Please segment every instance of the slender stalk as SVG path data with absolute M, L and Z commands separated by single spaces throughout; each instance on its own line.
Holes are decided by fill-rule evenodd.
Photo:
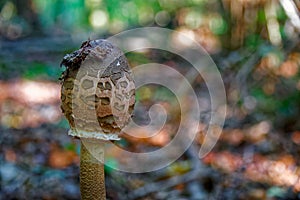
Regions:
M 95 142 L 95 141 L 91 142 L 86 140 L 81 140 L 81 149 L 80 172 L 80 186 L 81 196 L 82 200 L 105 200 L 106 198 L 105 182 L 104 169 L 104 143 L 100 141 Z M 97 159 L 92 155 L 97 155 Z M 101 158 L 101 161 L 97 160 Z

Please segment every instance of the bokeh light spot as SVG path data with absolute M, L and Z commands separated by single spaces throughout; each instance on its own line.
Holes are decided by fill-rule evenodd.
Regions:
M 155 16 L 155 21 L 158 25 L 163 27 L 167 25 L 168 25 L 168 24 L 170 21 L 171 20 L 170 15 L 167 11 L 162 11 L 158 12 Z
M 100 10 L 96 10 L 91 13 L 93 14 L 91 14 L 89 19 L 91 24 L 94 28 L 99 28 L 105 26 L 107 24 L 108 20 L 107 14 L 104 11 Z

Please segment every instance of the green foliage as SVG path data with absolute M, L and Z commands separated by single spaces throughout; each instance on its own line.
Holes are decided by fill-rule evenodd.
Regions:
M 104 164 L 104 169 L 106 174 L 110 174 L 114 169 L 114 168 L 118 168 L 119 163 L 118 162 L 115 158 L 109 158 L 105 160 L 106 164 L 105 166 Z
M 65 150 L 67 150 L 71 151 L 76 152 L 77 147 L 75 143 L 67 143 L 64 147 Z
M 250 35 L 246 37 L 245 42 L 246 47 L 252 50 L 257 49 L 263 42 L 262 38 L 259 35 L 255 34 L 250 34 Z
M 258 110 L 259 110 L 263 113 L 268 115 L 269 114 L 273 115 L 275 111 L 279 108 L 281 103 L 280 100 L 277 99 L 272 96 L 265 94 L 265 92 L 260 88 L 256 88 L 252 90 L 251 95 L 252 95 L 257 99 L 258 105 Z
M 257 15 L 257 19 L 260 24 L 265 24 L 266 22 L 266 18 L 265 13 L 263 8 L 260 8 L 258 11 Z
M 59 123 L 55 125 L 60 128 L 69 129 L 69 124 L 67 120 L 65 119 L 67 118 L 63 118 L 58 122 Z
M 86 17 L 87 11 L 84 5 L 84 0 L 67 0 L 61 1 L 55 0 L 51 1 L 37 0 L 33 0 L 34 3 L 37 9 L 40 22 L 44 29 L 48 30 L 50 28 L 59 24 L 61 26 L 65 29 L 70 30 L 86 26 L 88 22 Z
M 41 79 L 59 77 L 61 73 L 61 72 L 60 68 L 56 67 L 50 66 L 46 64 L 38 62 L 33 62 L 28 66 L 26 70 L 23 74 L 23 78 L 28 79 Z
M 267 191 L 267 197 L 269 198 L 273 198 L 275 197 L 280 198 L 284 198 L 284 196 L 285 196 L 287 192 L 286 189 L 279 187 L 273 186 L 275 187 L 270 187 Z

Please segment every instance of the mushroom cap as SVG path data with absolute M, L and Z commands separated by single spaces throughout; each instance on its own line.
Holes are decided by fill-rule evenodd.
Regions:
M 118 135 L 122 128 L 128 124 L 131 118 L 132 113 L 135 101 L 135 89 L 133 77 L 126 58 L 120 49 L 106 40 L 91 40 L 83 43 L 80 49 L 64 57 L 62 63 L 66 68 L 62 75 L 61 99 L 62 103 L 61 108 L 71 127 L 69 134 L 76 137 L 80 137 L 107 140 L 118 140 Z

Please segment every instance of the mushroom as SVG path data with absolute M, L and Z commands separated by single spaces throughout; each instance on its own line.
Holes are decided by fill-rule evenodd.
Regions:
M 111 43 L 105 40 L 88 40 L 82 44 L 80 49 L 64 57 L 62 63 L 66 68 L 61 77 L 62 84 L 61 91 L 61 108 L 70 125 L 69 135 L 81 139 L 80 180 L 81 199 L 106 199 L 104 173 L 104 146 L 107 141 L 119 140 L 118 135 L 123 127 L 127 125 L 130 120 L 135 101 L 135 88 L 132 74 L 126 58 L 121 50 Z

